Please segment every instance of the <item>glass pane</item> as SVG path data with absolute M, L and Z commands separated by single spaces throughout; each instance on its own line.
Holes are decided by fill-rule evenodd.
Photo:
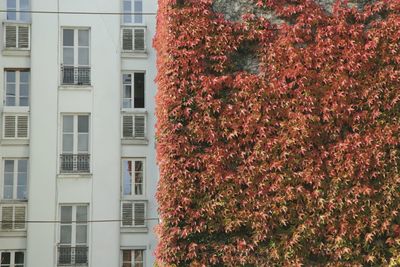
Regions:
M 3 197 L 5 199 L 13 199 L 13 186 L 7 186 L 5 184 L 4 188 Z
M 76 243 L 79 244 L 86 244 L 87 242 L 87 225 L 77 225 L 76 228 Z
M 7 9 L 16 9 L 16 0 L 7 0 Z
M 123 250 L 123 262 L 129 262 L 130 264 L 131 260 L 132 255 L 130 250 Z
M 14 160 L 7 160 L 3 161 L 5 162 L 5 172 L 13 172 L 14 170 Z
M 132 90 L 131 85 L 125 85 L 124 88 L 124 93 L 123 97 L 126 98 L 131 98 L 132 96 Z
M 143 250 L 135 250 L 134 255 L 135 253 L 135 261 L 137 261 L 142 262 L 143 260 Z
M 131 79 L 132 75 L 130 74 L 123 74 L 123 84 L 131 84 L 132 81 L 132 77 Z
M 2 266 L 4 264 L 10 264 L 11 262 L 11 253 L 9 252 L 2 252 L 1 255 L 1 262 Z
M 23 10 L 29 10 L 29 0 L 20 0 L 20 9 Z
M 24 253 L 22 252 L 15 252 L 15 264 L 23 264 L 24 262 Z
M 16 12 L 9 11 L 8 13 L 7 11 L 7 20 L 16 20 Z
M 29 98 L 25 97 L 20 97 L 20 98 L 19 102 L 20 101 L 19 105 L 22 106 L 29 106 Z
M 89 46 L 89 30 L 79 30 L 78 33 L 78 45 L 81 46 Z
M 8 106 L 15 106 L 16 89 L 15 83 L 8 83 L 6 86 L 6 97 L 8 97 L 10 102 L 10 105 Z
M 25 172 L 26 174 L 27 170 L 28 160 L 18 160 L 18 172 Z
M 73 153 L 73 134 L 63 134 L 63 152 L 66 153 Z
M 72 219 L 72 207 L 70 206 L 62 206 L 61 209 L 61 222 L 64 223 L 71 223 Z
M 16 101 L 15 97 L 6 97 L 6 106 L 16 106 Z
M 20 84 L 20 96 L 27 97 L 29 94 L 29 85 L 25 83 L 21 83 L 23 84 Z
M 123 179 L 124 191 L 124 195 L 131 195 L 132 191 L 132 162 L 130 161 L 123 161 Z
M 17 188 L 17 199 L 27 199 L 27 186 L 23 185 L 22 186 L 18 185 Z
M 87 116 L 78 116 L 78 132 L 81 133 L 88 133 L 89 131 L 89 117 Z
M 71 115 L 67 115 L 63 116 L 63 132 L 66 133 L 72 133 L 73 131 L 73 116 Z
M 15 71 L 7 71 L 6 74 L 6 79 L 7 83 L 12 82 L 10 83 L 15 83 L 16 81 L 16 76 Z
M 144 93 L 144 73 L 135 73 L 134 80 L 134 107 L 137 108 L 144 108 L 145 104 Z
M 136 13 L 142 13 L 142 0 L 135 0 L 134 6 L 135 12 Z M 142 23 L 143 21 L 143 15 L 141 14 L 135 14 L 134 17 L 134 23 Z
M 83 47 L 85 48 L 81 48 L 81 46 L 78 50 L 78 64 L 81 65 L 85 65 L 85 66 L 89 65 L 89 48 Z
M 68 65 L 74 65 L 74 49 L 72 48 L 63 48 L 63 64 Z
M 76 210 L 76 220 L 79 222 L 87 222 L 87 206 L 78 206 Z
M 63 45 L 66 46 L 74 46 L 74 30 L 70 29 L 64 29 L 63 32 Z
M 143 162 L 141 161 L 135 161 L 135 171 L 143 171 Z
M 89 135 L 86 133 L 79 133 L 78 136 L 78 152 L 88 152 L 89 144 Z
M 29 83 L 30 72 L 28 71 L 21 71 L 20 74 L 20 82 L 25 83 Z
M 25 21 L 25 22 L 30 20 L 30 13 L 24 12 L 25 13 L 20 13 L 20 19 L 21 21 Z
M 132 15 L 130 14 L 132 11 L 132 7 L 131 0 L 124 0 L 123 7 L 124 13 L 129 13 L 124 15 L 124 20 L 123 18 L 124 23 L 131 23 L 132 21 Z
M 60 243 L 65 244 L 69 244 L 71 243 L 71 239 L 72 227 L 71 225 L 61 225 L 60 228 Z

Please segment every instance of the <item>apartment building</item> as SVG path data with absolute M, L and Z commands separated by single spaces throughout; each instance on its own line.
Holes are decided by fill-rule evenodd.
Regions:
M 1 114 L 0 125 L 0 267 L 52 267 L 56 266 L 129 267 L 153 266 L 154 260 L 153 252 L 157 242 L 154 229 L 158 222 L 157 208 L 155 197 L 158 175 L 155 154 L 154 126 L 155 122 L 154 110 L 155 82 L 155 54 L 151 44 L 155 29 L 156 0 L 0 0 L 1 20 L 0 34 L 4 37 L 0 45 L 0 109 Z

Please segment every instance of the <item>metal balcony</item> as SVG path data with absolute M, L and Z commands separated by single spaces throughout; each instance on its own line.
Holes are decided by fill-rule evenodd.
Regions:
M 88 266 L 88 247 L 86 246 L 79 246 L 73 247 L 66 245 L 62 245 L 58 246 L 58 255 L 57 266 Z
M 84 67 L 80 66 L 80 67 L 67 66 L 63 66 L 61 67 L 62 79 L 62 84 L 65 85 L 90 85 L 91 83 L 91 68 L 89 67 Z
M 60 173 L 90 173 L 90 154 L 61 154 L 60 157 Z

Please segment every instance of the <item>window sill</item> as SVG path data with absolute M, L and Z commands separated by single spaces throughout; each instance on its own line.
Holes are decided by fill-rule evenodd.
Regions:
M 0 237 L 26 237 L 27 235 L 27 231 L 25 230 L 0 230 Z
M 13 146 L 11 145 L 29 145 L 29 139 L 2 139 L 1 141 L 1 145 L 5 145 L 5 146 L 9 145 Z
M 147 227 L 122 227 L 121 225 L 121 229 L 120 232 L 123 233 L 147 233 L 149 232 Z
M 57 178 L 62 179 L 89 179 L 93 177 L 92 173 L 61 173 L 57 175 Z
M 147 58 L 148 56 L 148 55 L 147 51 L 122 51 L 121 53 L 121 57 L 124 58 Z
M 3 112 L 6 113 L 29 113 L 29 106 L 4 106 L 3 108 Z
M 13 49 L 7 48 L 9 49 L 3 49 L 2 52 L 3 56 L 14 56 L 29 57 L 30 55 L 30 50 L 24 49 Z
M 58 87 L 59 90 L 64 90 L 71 91 L 75 90 L 80 91 L 91 91 L 93 90 L 93 86 L 91 85 L 65 85 L 63 84 Z
M 121 144 L 124 145 L 147 145 L 149 144 L 149 140 L 147 139 L 130 139 L 122 138 L 121 140 Z

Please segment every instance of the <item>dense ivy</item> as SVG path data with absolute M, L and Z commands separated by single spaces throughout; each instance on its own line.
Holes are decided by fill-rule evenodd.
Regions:
M 400 123 L 400 0 L 378 0 L 359 10 L 337 1 L 331 14 L 312 0 L 254 0 L 259 9 L 257 14 L 247 14 L 238 22 L 226 21 L 223 15 L 213 12 L 211 0 L 159 0 L 157 34 L 154 44 L 158 52 L 157 146 L 160 175 L 158 198 L 162 220 L 158 230 L 160 241 L 157 252 L 158 263 L 171 266 L 387 266 L 400 256 Z M 243 50 L 254 55 L 259 65 L 255 73 L 237 67 L 237 58 Z M 265 12 L 272 12 L 285 23 L 276 25 L 259 15 Z

